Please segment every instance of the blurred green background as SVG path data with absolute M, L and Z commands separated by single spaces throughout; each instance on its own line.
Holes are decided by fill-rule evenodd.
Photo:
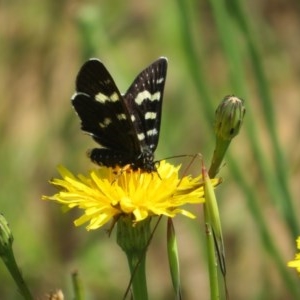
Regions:
M 14 248 L 24 276 L 35 296 L 40 297 L 52 290 L 62 287 L 67 300 L 72 298 L 70 273 L 78 269 L 86 291 L 87 299 L 121 299 L 129 279 L 126 258 L 116 244 L 114 233 L 109 239 L 104 229 L 88 233 L 84 228 L 75 228 L 72 223 L 78 212 L 63 214 L 59 205 L 41 201 L 41 195 L 55 193 L 46 181 L 57 175 L 56 165 L 63 164 L 75 173 L 84 173 L 93 166 L 85 155 L 86 150 L 97 145 L 80 131 L 79 121 L 70 104 L 76 75 L 81 65 L 92 56 L 102 60 L 110 71 L 121 91 L 125 91 L 139 72 L 160 56 L 166 56 L 169 62 L 159 146 L 156 152 L 157 159 L 180 154 L 202 153 L 208 167 L 214 147 L 213 118 L 215 108 L 225 95 L 234 94 L 245 100 L 247 111 L 244 125 L 238 137 L 234 139 L 221 174 L 225 182 L 217 190 L 225 241 L 228 289 L 232 299 L 300 299 L 299 279 L 293 270 L 284 266 L 296 253 L 295 238 L 299 233 L 299 180 L 300 14 L 300 6 L 297 0 L 245 1 L 234 0 L 120 1 L 77 1 L 1 0 L 0 8 L 0 210 L 8 219 L 15 238 Z M 209 286 L 204 241 L 205 232 L 201 208 L 196 211 L 199 217 L 196 221 L 181 217 L 174 219 L 179 245 L 182 283 L 184 299 L 209 299 Z M 167 263 L 165 222 L 162 222 L 149 250 L 148 273 L 150 299 L 174 299 Z M 2 262 L 0 268 L 0 299 L 21 299 L 13 282 Z M 201 162 L 195 162 L 190 171 L 199 172 Z M 188 161 L 174 160 L 175 164 Z

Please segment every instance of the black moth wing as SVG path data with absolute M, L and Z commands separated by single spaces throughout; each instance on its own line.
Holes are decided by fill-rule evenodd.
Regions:
M 105 148 L 111 149 L 115 152 L 125 153 L 128 157 L 139 155 L 140 149 L 130 116 L 122 95 L 120 93 L 112 77 L 102 62 L 96 59 L 91 59 L 84 64 L 77 75 L 76 82 L 76 93 L 72 99 L 72 103 L 81 120 L 81 126 L 82 130 L 90 134 L 96 142 Z
M 167 60 L 165 57 L 161 57 L 141 72 L 136 78 L 123 97 L 132 120 L 138 139 L 141 153 L 147 152 L 154 153 L 158 143 L 161 119 L 162 104 L 164 88 L 167 70 Z

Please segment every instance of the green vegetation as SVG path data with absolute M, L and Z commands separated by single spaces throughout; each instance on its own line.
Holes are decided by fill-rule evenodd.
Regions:
M 215 109 L 224 96 L 233 94 L 245 100 L 246 114 L 243 126 L 231 145 L 219 174 L 225 180 L 217 192 L 225 246 L 227 273 L 227 286 L 231 299 L 300 299 L 299 279 L 293 269 L 287 268 L 286 263 L 295 256 L 295 238 L 300 234 L 299 220 L 300 204 L 297 194 L 299 190 L 299 96 L 300 7 L 297 1 L 242 1 L 238 0 L 224 1 L 91 1 L 43 1 L 31 0 L 24 2 L 15 0 L 0 2 L 0 210 L 7 219 L 14 236 L 14 250 L 23 275 L 34 295 L 40 297 L 50 291 L 61 287 L 67 300 L 72 298 L 71 275 L 77 269 L 88 299 L 121 299 L 129 280 L 126 258 L 115 243 L 115 233 L 109 238 L 104 230 L 89 232 L 73 226 L 76 212 L 63 215 L 58 205 L 40 200 L 41 196 L 55 192 L 46 181 L 57 175 L 56 166 L 62 163 L 75 173 L 82 173 L 91 168 L 92 164 L 85 155 L 86 150 L 97 145 L 80 131 L 79 121 L 70 104 L 77 72 L 84 61 L 93 56 L 102 60 L 110 71 L 121 91 L 125 91 L 138 72 L 160 56 L 166 56 L 169 61 L 163 108 L 162 125 L 156 158 L 161 159 L 175 155 L 201 153 L 208 168 L 215 142 L 213 123 Z M 205 252 L 201 258 L 198 253 L 205 251 L 205 236 L 202 213 L 197 212 L 201 223 L 184 218 L 174 220 L 180 257 L 181 281 L 184 299 L 209 299 L 208 274 Z M 172 284 L 168 272 L 164 222 L 162 222 L 149 250 L 147 274 L 150 299 L 173 299 Z M 2 263 L 0 267 L 0 299 L 21 299 L 12 279 Z M 201 173 L 201 163 L 196 161 L 187 171 Z M 189 158 L 173 160 L 189 165 Z

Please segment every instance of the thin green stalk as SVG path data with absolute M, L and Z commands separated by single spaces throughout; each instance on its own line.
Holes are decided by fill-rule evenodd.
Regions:
M 132 289 L 133 299 L 136 300 L 148 300 L 147 284 L 146 277 L 145 267 L 146 263 L 146 255 L 142 253 L 142 257 L 140 252 L 127 252 L 126 254 L 132 278 L 132 286 L 131 284 Z
M 193 38 L 191 32 L 192 32 L 190 18 L 189 6 L 189 1 L 181 0 L 177 0 L 180 19 L 178 20 L 181 24 L 180 28 L 182 29 L 182 42 L 186 55 L 186 59 L 192 80 L 194 80 L 196 87 L 201 98 L 205 100 L 202 103 L 204 110 L 204 114 L 209 120 L 211 124 L 213 120 L 213 116 L 212 103 L 213 103 L 212 98 L 209 92 L 206 76 L 200 71 L 203 70 L 202 62 L 198 54 L 194 45 Z M 200 33 L 198 39 L 200 44 Z
M 209 169 L 209 173 L 208 173 L 210 178 L 214 178 L 219 171 L 220 165 L 222 162 L 225 154 L 230 144 L 228 141 L 221 141 L 218 139 L 217 138 L 217 143 L 222 144 L 224 144 L 224 146 L 216 146 L 214 152 L 212 161 L 211 165 Z M 222 149 L 222 152 L 216 152 L 216 149 Z
M 176 299 L 180 300 L 182 299 L 181 290 L 180 275 L 179 256 L 176 237 L 175 230 L 172 219 L 168 217 L 167 228 L 167 243 L 168 257 L 170 270 L 172 281 L 172 282 L 176 297 Z
M 149 242 L 151 239 L 150 225 L 151 219 L 149 218 L 141 222 L 139 222 L 133 226 L 132 221 L 130 217 L 120 217 L 117 223 L 117 242 L 122 249 L 126 254 L 130 270 L 131 277 L 129 286 L 126 291 L 123 299 L 126 299 L 130 286 L 132 289 L 132 296 L 134 300 L 148 300 L 148 294 L 146 276 L 145 266 L 146 258 L 146 254 Z
M 214 240 L 212 230 L 210 223 L 209 214 L 207 208 L 208 207 L 204 204 L 203 206 L 204 210 L 204 217 L 206 224 L 206 242 L 207 250 L 208 268 L 209 272 L 210 294 L 210 299 L 213 300 L 219 300 L 220 298 L 219 289 L 218 272 L 215 248 Z
M 32 300 L 34 299 L 31 294 L 27 285 L 25 282 L 16 262 L 13 252 L 11 250 L 11 252 L 7 257 L 7 259 L 3 258 L 3 260 L 6 266 L 14 280 L 17 286 L 20 293 L 25 300 Z
M 27 285 L 24 280 L 16 261 L 12 247 L 14 239 L 11 231 L 8 225 L 8 223 L 4 216 L 0 213 L 0 256 L 7 268 L 15 282 L 21 295 L 22 295 L 25 300 L 34 300 Z
M 80 279 L 77 271 L 76 271 L 72 273 L 72 280 L 74 295 L 74 300 L 82 300 L 84 299 L 82 283 Z

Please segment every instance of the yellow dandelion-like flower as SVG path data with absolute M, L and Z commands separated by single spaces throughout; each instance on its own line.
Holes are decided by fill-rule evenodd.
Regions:
M 288 267 L 296 268 L 296 269 L 300 276 L 300 253 L 299 253 L 295 255 L 295 259 L 291 261 L 290 260 L 287 264 Z M 297 247 L 300 251 L 300 236 L 299 236 L 296 241 L 297 245 Z
M 204 193 L 202 176 L 195 177 L 187 176 L 180 178 L 178 173 L 181 166 L 176 167 L 162 160 L 156 172 L 149 173 L 138 170 L 134 170 L 120 171 L 118 175 L 112 168 L 104 168 L 94 169 L 90 171 L 88 176 L 81 175 L 75 176 L 65 168 L 60 166 L 58 170 L 63 179 L 53 179 L 50 183 L 59 188 L 59 192 L 52 196 L 43 196 L 43 200 L 53 200 L 65 205 L 70 209 L 75 207 L 84 210 L 84 214 L 73 222 L 78 226 L 88 222 L 87 230 L 91 230 L 96 229 L 102 226 L 110 220 L 121 215 L 131 215 L 133 222 L 138 222 L 155 215 L 163 215 L 171 217 L 181 214 L 191 218 L 196 218 L 191 212 L 181 208 L 185 204 L 195 204 L 204 202 Z M 211 181 L 215 187 L 219 182 L 217 178 Z

